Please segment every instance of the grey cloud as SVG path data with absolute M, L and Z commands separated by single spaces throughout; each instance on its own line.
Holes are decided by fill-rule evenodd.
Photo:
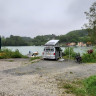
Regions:
M 87 9 L 88 10 L 91 5 L 95 0 L 66 0 L 68 1 L 62 0 L 0 0 L 0 34 L 4 36 L 8 36 L 12 34 L 15 35 L 25 36 L 29 36 L 33 37 L 39 35 L 50 34 L 54 34 L 58 35 L 67 33 L 68 32 L 73 30 L 80 29 L 86 21 L 86 19 L 84 13 Z

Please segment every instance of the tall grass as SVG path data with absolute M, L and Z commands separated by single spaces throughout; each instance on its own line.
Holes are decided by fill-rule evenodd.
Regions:
M 82 56 L 82 62 L 87 63 L 96 63 L 96 50 L 93 50 L 93 53 L 88 54 L 90 53 L 84 53 Z
M 76 51 L 75 53 L 72 47 L 69 47 L 65 48 L 65 49 L 62 55 L 64 55 L 62 56 L 66 59 L 71 58 L 69 59 L 74 59 L 74 58 L 76 54 Z
M 11 51 L 13 50 L 7 49 L 3 49 L 1 50 L 0 51 L 0 59 L 13 58 L 20 58 L 25 57 L 18 51 L 20 50 Z
M 85 63 L 96 63 L 96 48 L 95 50 L 94 48 L 92 53 L 87 53 L 89 52 L 84 53 L 81 58 L 82 58 L 82 62 Z M 62 55 L 64 59 L 75 59 L 75 57 L 77 53 L 75 52 L 74 51 L 72 47 L 69 47 L 65 48 L 65 49 Z

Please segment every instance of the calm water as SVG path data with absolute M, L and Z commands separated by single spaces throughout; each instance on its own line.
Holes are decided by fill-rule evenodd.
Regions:
M 27 55 L 29 52 L 29 51 L 33 52 L 37 52 L 38 50 L 39 56 L 41 56 L 44 48 L 44 46 L 7 46 L 9 47 L 5 46 L 7 47 L 1 47 L 3 48 L 7 48 L 13 50 L 11 51 L 15 51 L 17 48 L 23 55 Z M 77 52 L 81 53 L 81 54 L 87 51 L 88 49 L 92 49 L 92 47 L 74 47 L 74 51 Z M 64 52 L 65 48 L 65 47 L 61 47 L 61 48 Z

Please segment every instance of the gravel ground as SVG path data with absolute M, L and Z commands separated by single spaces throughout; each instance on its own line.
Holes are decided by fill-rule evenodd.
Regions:
M 62 96 L 62 90 L 60 89 L 58 89 L 57 82 L 58 84 L 58 80 L 71 80 L 83 78 L 88 77 L 91 75 L 95 75 L 96 73 L 96 64 L 78 64 L 73 61 L 63 61 L 63 62 L 48 60 L 41 60 L 37 62 L 33 63 L 27 59 L 2 59 L 4 60 L 0 60 L 0 96 L 35 96 Z M 65 96 L 73 96 L 70 94 L 65 94 Z

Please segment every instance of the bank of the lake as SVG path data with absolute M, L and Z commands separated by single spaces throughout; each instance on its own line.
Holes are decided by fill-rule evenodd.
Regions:
M 21 53 L 24 55 L 27 55 L 29 51 L 34 52 L 38 52 L 39 54 L 39 56 L 41 56 L 44 48 L 44 46 L 6 46 L 1 48 L 7 48 L 13 50 L 11 51 L 15 51 L 17 48 L 20 52 Z M 73 47 L 75 52 L 78 52 L 82 54 L 83 53 L 90 49 L 94 48 L 92 47 Z M 66 47 L 61 47 L 62 51 L 64 51 Z

